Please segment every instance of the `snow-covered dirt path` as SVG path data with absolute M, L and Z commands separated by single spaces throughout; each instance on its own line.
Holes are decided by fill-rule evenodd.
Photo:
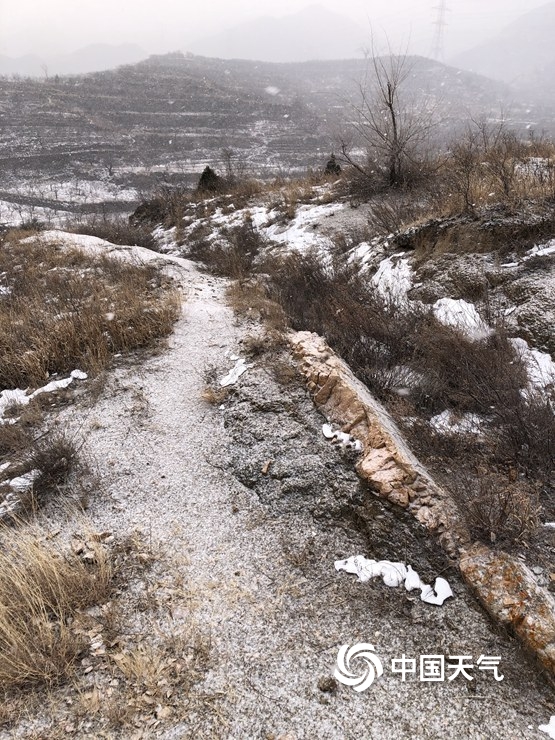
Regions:
M 92 497 L 88 514 L 95 528 L 125 535 L 138 528 L 176 564 L 196 602 L 175 608 L 163 627 L 178 630 L 188 608 L 211 641 L 210 666 L 198 690 L 213 698 L 218 711 L 164 724 L 150 736 L 170 738 L 318 739 L 459 738 L 539 738 L 537 727 L 551 715 L 550 693 L 513 641 L 495 632 L 456 577 L 451 580 L 456 597 L 438 609 L 378 582 L 363 585 L 333 571 L 333 560 L 360 552 L 373 556 L 385 548 L 430 573 L 436 566 L 432 549 L 411 526 L 374 502 L 375 521 L 365 534 L 346 521 L 313 514 L 318 507 L 318 480 L 324 501 L 336 477 L 345 496 L 360 497 L 359 485 L 331 446 L 318 436 L 322 421 L 301 388 L 280 387 L 260 363 L 240 379 L 238 395 L 229 401 L 225 413 L 201 400 L 204 368 L 216 364 L 228 370 L 234 363 L 226 354 L 240 353 L 241 328 L 225 303 L 223 282 L 199 273 L 190 262 L 170 268 L 182 284 L 187 301 L 168 348 L 139 366 L 115 368 L 95 406 L 83 412 L 68 409 L 60 419 L 85 441 L 84 451 L 97 465 L 101 482 L 99 493 Z M 491 673 L 475 670 L 473 682 L 462 678 L 422 684 L 412 673 L 405 680 L 391 672 L 391 660 L 405 655 L 418 661 L 420 654 L 499 655 L 504 681 L 496 682 Z M 372 641 L 384 664 L 384 676 L 364 693 L 330 683 L 340 645 Z M 240 483 L 236 476 L 238 460 L 249 466 L 249 445 L 268 444 L 276 468 L 281 465 L 280 491 L 287 480 L 296 504 L 280 508 Z M 311 465 L 326 472 L 310 487 L 297 482 Z M 296 461 L 280 452 L 286 440 L 297 445 L 300 469 L 287 473 Z M 352 669 L 361 672 L 365 666 L 358 662 Z

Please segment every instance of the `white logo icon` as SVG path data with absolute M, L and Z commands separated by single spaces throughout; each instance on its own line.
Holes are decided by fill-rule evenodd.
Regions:
M 335 678 L 341 683 L 345 685 L 350 686 L 357 692 L 362 692 L 368 689 L 375 680 L 383 675 L 383 666 L 379 657 L 375 654 L 373 645 L 368 643 L 358 643 L 350 647 L 344 644 L 339 650 L 337 660 L 337 667 L 334 673 Z M 365 669 L 361 675 L 357 675 L 352 671 L 351 664 L 351 660 L 361 659 L 366 665 Z

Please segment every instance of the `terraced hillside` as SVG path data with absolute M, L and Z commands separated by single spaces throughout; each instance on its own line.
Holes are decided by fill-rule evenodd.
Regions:
M 221 149 L 233 150 L 239 162 L 256 174 L 297 171 L 322 166 L 352 114 L 352 103 L 358 99 L 366 65 L 364 59 L 292 64 L 275 64 L 236 60 L 219 60 L 171 53 L 114 70 L 81 76 L 34 79 L 0 79 L 0 200 L 14 208 L 35 207 L 39 217 L 47 211 L 98 210 L 127 210 L 158 181 L 192 183 L 206 164 L 221 165 Z M 445 136 L 471 112 L 478 115 L 498 113 L 502 104 L 518 126 L 546 127 L 537 112 L 510 104 L 511 92 L 502 84 L 422 58 L 413 58 L 408 90 L 439 109 Z

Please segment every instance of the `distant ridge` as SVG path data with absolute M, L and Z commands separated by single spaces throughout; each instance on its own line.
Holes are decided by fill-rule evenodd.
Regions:
M 487 41 L 465 52 L 459 54 L 448 61 L 454 65 L 524 88 L 531 86 L 540 88 L 545 82 L 553 89 L 552 75 L 555 68 L 555 47 L 553 40 L 555 33 L 555 2 L 550 2 L 524 14 Z
M 134 64 L 148 57 L 148 53 L 136 44 L 111 45 L 107 44 L 91 44 L 68 54 L 45 58 L 34 55 L 28 55 L 16 58 L 0 55 L 0 75 L 7 75 L 18 74 L 24 76 L 39 77 L 50 76 L 58 74 L 82 74 L 90 72 L 112 69 L 125 64 Z
M 280 17 L 262 16 L 191 44 L 189 50 L 194 53 L 217 58 L 257 60 L 271 62 L 299 62 L 317 59 L 343 59 L 361 57 L 363 48 L 370 43 L 370 27 L 366 31 L 353 21 L 320 5 L 311 5 L 296 13 Z

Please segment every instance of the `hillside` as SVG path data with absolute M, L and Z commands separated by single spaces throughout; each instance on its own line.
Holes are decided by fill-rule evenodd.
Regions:
M 192 185 L 206 164 L 222 167 L 222 148 L 234 151 L 237 164 L 257 175 L 307 171 L 307 167 L 321 168 L 332 150 L 338 148 L 339 133 L 353 116 L 352 106 L 360 102 L 359 86 L 366 69 L 362 59 L 284 64 L 215 59 L 174 54 L 150 58 L 137 64 L 79 77 L 53 78 L 41 81 L 0 79 L 0 201 L 7 203 L 0 221 L 17 219 L 17 210 L 40 217 L 52 211 L 63 213 L 78 203 L 83 210 L 95 210 L 99 203 L 125 210 L 138 200 L 138 192 L 150 189 L 160 182 Z M 502 106 L 512 114 L 516 127 L 544 127 L 544 118 L 517 105 L 510 106 L 510 93 L 502 84 L 419 57 L 414 57 L 406 91 L 412 97 L 420 97 L 437 110 L 442 123 L 437 135 L 447 139 L 471 111 L 476 115 L 498 114 Z
M 172 221 L 157 224 L 157 252 L 58 230 L 0 235 L 2 267 L 1 309 L 22 316 L 2 350 L 4 380 L 2 442 L 0 516 L 11 524 L 0 532 L 0 604 L 4 607 L 0 646 L 1 740 L 32 734 L 49 737 L 253 737 L 297 737 L 344 738 L 370 731 L 404 740 L 502 738 L 509 722 L 514 737 L 534 740 L 553 712 L 554 556 L 555 481 L 550 473 L 554 438 L 551 400 L 555 387 L 555 363 L 539 347 L 540 335 L 525 322 L 534 313 L 552 330 L 555 247 L 543 241 L 530 250 L 529 240 L 555 234 L 552 211 L 543 225 L 492 207 L 479 214 L 416 222 L 386 238 L 371 226 L 380 198 L 354 206 L 334 182 L 296 182 L 268 188 L 248 197 L 239 190 L 220 197 L 184 194 Z M 442 673 L 422 691 L 420 656 L 441 658 Z M 65 599 L 53 614 L 46 607 L 53 583 Z M 9 518 L 24 506 L 26 492 L 34 505 L 30 518 Z M 152 331 L 155 315 L 164 319 L 144 347 L 137 330 Z M 346 645 L 372 660 L 343 660 Z M 46 386 L 39 358 L 56 373 Z M 541 671 L 508 629 L 544 664 Z M 64 637 L 63 650 L 50 639 L 54 628 Z M 35 373 L 11 384 L 9 373 Z M 422 731 L 414 726 L 415 711 L 425 718 Z M 527 444 L 521 426 L 532 422 Z M 394 206 L 399 193 L 384 196 Z

